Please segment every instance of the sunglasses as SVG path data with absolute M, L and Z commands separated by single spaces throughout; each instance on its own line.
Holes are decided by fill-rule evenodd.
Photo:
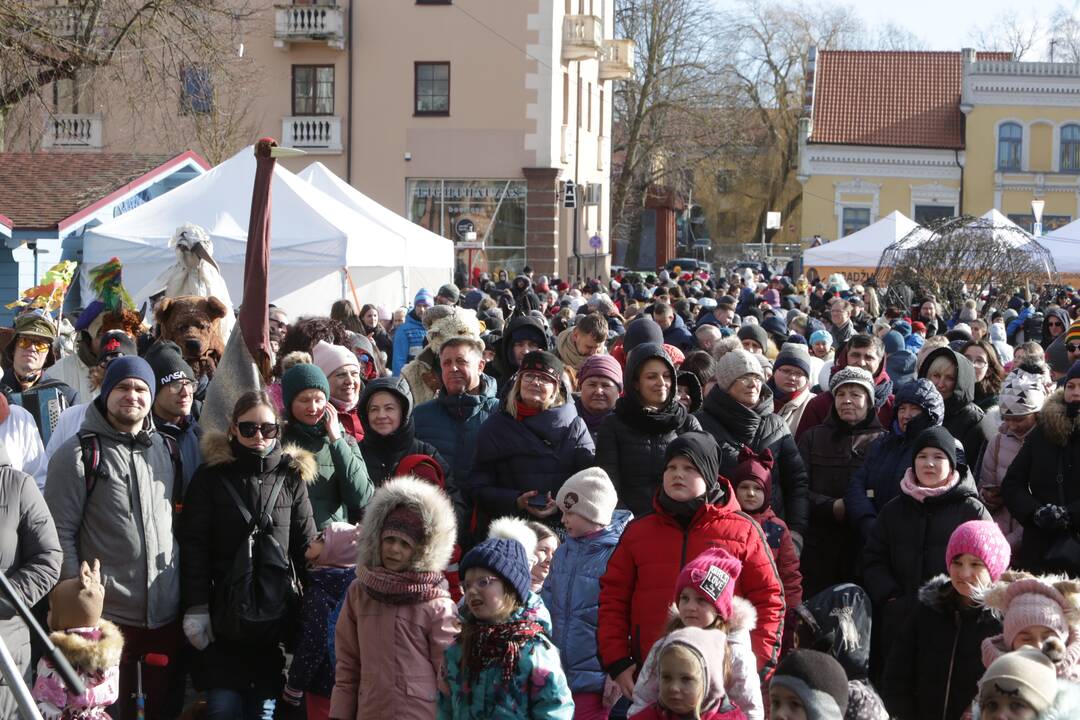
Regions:
M 237 427 L 240 435 L 245 438 L 249 439 L 254 437 L 256 433 L 260 433 L 264 439 L 273 439 L 278 436 L 280 429 L 279 424 L 273 423 L 238 422 Z
M 1050 320 L 1052 321 L 1048 321 L 1048 326 L 1051 327 L 1063 327 L 1065 326 L 1061 323 L 1062 322 Z
M 34 340 L 28 337 L 19 337 L 17 340 L 17 347 L 21 349 L 33 348 L 36 352 L 47 352 L 51 344 L 48 341 Z
M 1068 353 L 1075 353 L 1080 352 L 1080 344 L 1074 343 L 1070 343 L 1066 345 L 1066 349 Z

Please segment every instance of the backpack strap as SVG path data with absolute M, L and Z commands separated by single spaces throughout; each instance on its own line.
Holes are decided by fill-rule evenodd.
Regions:
M 156 433 L 161 437 L 170 455 L 174 472 L 174 483 L 172 501 L 174 516 L 181 515 L 183 508 L 183 499 L 186 487 L 183 471 L 182 455 L 178 443 L 175 438 L 164 432 Z
M 271 513 L 286 479 L 286 473 L 279 473 L 276 481 L 258 518 L 258 528 L 264 528 L 272 523 Z M 250 532 L 256 529 L 256 522 L 246 504 L 230 481 L 225 480 L 223 484 L 248 527 Z
M 79 432 L 78 436 L 79 440 L 87 500 L 97 484 L 101 459 L 101 451 L 99 439 L 95 433 L 89 432 Z

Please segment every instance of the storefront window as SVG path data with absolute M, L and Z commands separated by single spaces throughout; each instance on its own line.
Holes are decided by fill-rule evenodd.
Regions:
M 477 241 L 483 244 L 483 250 L 463 248 L 457 250 L 457 270 L 477 269 L 493 274 L 502 269 L 519 273 L 525 264 L 525 236 L 526 184 L 524 180 L 457 180 L 409 179 L 408 184 L 410 220 L 457 243 L 463 243 L 468 232 L 475 232 Z

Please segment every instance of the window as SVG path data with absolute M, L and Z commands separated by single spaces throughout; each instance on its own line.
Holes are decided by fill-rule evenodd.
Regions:
M 1080 172 L 1080 125 L 1071 124 L 1061 127 L 1060 150 L 1060 172 Z
M 1022 128 L 1018 123 L 1003 123 L 999 128 L 998 145 L 998 170 L 1020 170 L 1022 154 Z
M 449 115 L 450 101 L 450 64 L 446 62 L 416 62 L 415 66 L 414 103 L 414 114 L 419 115 L 437 115 L 444 116 Z
M 1063 227 L 1072 221 L 1072 217 L 1068 215 L 1049 215 L 1044 213 L 1042 216 L 1042 228 L 1043 234 L 1045 234 Z M 1029 213 L 1027 214 L 1016 214 L 1010 213 L 1007 217 L 1012 221 L 1028 232 L 1033 232 L 1034 224 L 1034 215 Z
M 870 208 L 864 207 L 844 207 L 842 210 L 842 222 L 841 237 L 844 237 L 864 228 L 870 224 Z
M 56 79 L 53 83 L 53 110 L 59 114 L 69 114 L 92 113 L 94 109 L 93 97 L 91 84 L 87 75 L 81 72 L 74 72 L 71 78 Z
M 924 226 L 932 222 L 945 218 L 952 218 L 955 214 L 954 206 L 926 205 L 916 205 L 914 209 L 915 218 L 915 222 Z
M 294 65 L 292 75 L 292 115 L 297 116 L 326 116 L 334 114 L 334 66 Z
M 209 69 L 202 66 L 186 66 L 181 69 L 181 113 L 186 114 L 207 114 L 211 112 L 213 107 L 213 89 Z

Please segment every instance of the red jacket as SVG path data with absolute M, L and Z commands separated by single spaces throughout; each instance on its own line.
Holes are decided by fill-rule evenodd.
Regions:
M 729 485 L 725 504 L 705 504 L 698 511 L 687 530 L 663 510 L 654 497 L 654 513 L 631 522 L 626 528 L 601 578 L 597 637 L 600 658 L 605 671 L 614 676 L 634 663 L 640 668 L 652 646 L 661 635 L 672 603 L 675 599 L 675 586 L 682 567 L 706 549 L 715 546 L 723 547 L 742 562 L 742 570 L 736 583 L 735 593 L 750 602 L 757 610 L 757 626 L 751 633 L 752 646 L 760 670 L 773 667 L 778 657 L 785 605 L 781 581 L 762 528 L 741 510 Z
M 679 717 L 664 709 L 661 709 L 657 703 L 655 703 L 638 713 L 630 717 L 630 720 L 678 720 Z M 716 710 L 712 711 L 703 711 L 700 716 L 700 720 L 746 720 L 746 716 L 742 710 L 733 707 L 729 710 L 725 711 Z
M 777 516 L 771 506 L 766 501 L 763 511 L 749 514 L 763 529 L 767 543 L 772 553 L 778 568 L 779 574 L 784 590 L 785 601 L 788 608 L 796 608 L 802 601 L 802 577 L 800 569 L 800 561 L 789 529 L 784 521 Z
M 359 416 L 358 408 L 348 411 L 337 411 L 338 419 L 346 433 L 354 438 L 358 443 L 363 440 L 364 432 Z

